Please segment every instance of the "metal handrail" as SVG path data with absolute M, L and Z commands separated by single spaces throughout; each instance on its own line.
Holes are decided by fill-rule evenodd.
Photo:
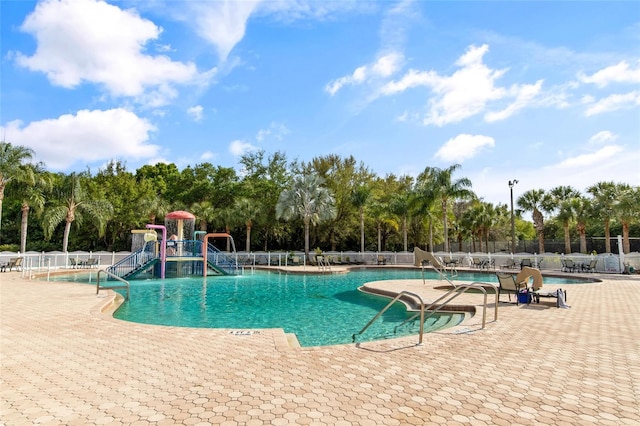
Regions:
M 104 269 L 100 269 L 97 274 L 96 289 L 96 294 L 99 294 L 100 289 L 126 289 L 126 299 L 124 300 L 129 300 L 130 294 L 130 283 L 122 278 Z M 125 284 L 126 285 L 120 286 L 100 286 L 100 273 L 104 273 L 108 276 Z
M 419 315 L 421 316 L 420 328 L 418 345 L 421 345 L 423 340 L 424 326 L 424 303 L 421 297 L 414 293 L 407 291 L 402 291 L 394 298 L 376 315 L 362 328 L 359 332 L 352 335 L 352 341 L 355 342 L 356 336 L 360 335 L 393 305 L 397 301 L 403 296 L 407 296 L 406 295 L 414 297 L 420 302 L 420 311 Z
M 238 274 L 240 270 L 237 259 L 237 254 L 235 258 L 228 255 L 217 248 L 213 244 L 209 243 L 207 248 L 208 254 L 207 261 L 230 274 Z
M 486 325 L 487 292 L 484 286 L 490 286 L 494 289 L 495 297 L 494 321 L 497 321 L 498 317 L 498 286 L 492 283 L 486 283 L 474 282 L 470 284 L 461 284 L 451 289 L 443 295 L 431 303 L 425 310 L 430 311 L 429 315 L 425 318 L 421 315 L 421 321 L 428 319 L 436 313 L 441 311 L 448 303 L 470 289 L 480 289 L 484 295 L 482 329 L 484 329 Z M 394 334 L 398 328 L 407 323 L 414 320 L 418 315 L 418 313 L 395 327 Z M 440 303 L 440 301 L 446 299 L 444 302 Z
M 441 279 L 444 278 L 451 286 L 455 288 L 457 285 L 452 281 L 449 278 L 446 274 L 446 267 L 444 267 L 444 272 L 438 268 L 438 266 L 432 263 L 432 265 L 431 265 L 436 272 L 440 275 Z M 424 284 L 426 280 L 424 273 L 424 264 L 421 265 L 421 270 L 423 281 Z M 453 278 L 457 277 L 457 269 L 453 268 L 452 269 L 451 278 Z

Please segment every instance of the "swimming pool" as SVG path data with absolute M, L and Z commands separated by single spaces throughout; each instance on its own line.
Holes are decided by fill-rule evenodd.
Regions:
M 360 292 L 356 289 L 366 282 L 393 279 L 419 279 L 423 276 L 418 269 L 375 269 L 354 270 L 344 274 L 288 274 L 275 271 L 247 271 L 244 275 L 131 281 L 130 298 L 114 314 L 114 318 L 141 323 L 189 327 L 245 329 L 268 328 L 281 328 L 296 335 L 301 346 L 313 346 L 351 343 L 351 336 L 359 330 L 388 303 L 388 299 Z M 407 325 L 393 334 L 395 326 L 410 316 L 402 304 L 396 302 L 358 341 L 374 340 L 418 333 L 419 324 Z M 464 319 L 464 314 L 446 313 L 429 318 L 424 329 L 430 331 L 458 324 Z M 456 280 L 498 282 L 494 274 L 461 272 Z M 545 277 L 545 282 L 560 284 L 576 283 L 576 280 Z M 426 278 L 437 279 L 435 271 L 425 271 Z M 85 273 L 84 282 L 88 281 Z

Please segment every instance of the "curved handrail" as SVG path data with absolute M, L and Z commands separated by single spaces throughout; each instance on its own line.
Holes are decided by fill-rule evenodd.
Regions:
M 487 292 L 484 286 L 490 286 L 494 289 L 495 295 L 495 300 L 494 321 L 497 321 L 498 317 L 498 293 L 496 284 L 489 283 L 474 282 L 470 284 L 461 284 L 453 288 L 431 303 L 425 310 L 430 311 L 429 315 L 425 318 L 421 315 L 421 321 L 428 319 L 436 313 L 441 311 L 443 307 L 456 298 L 470 289 L 480 289 L 484 295 L 482 329 L 484 329 L 486 325 Z M 394 328 L 394 334 L 398 328 L 407 323 L 414 320 L 418 315 L 417 313 Z M 441 303 L 439 302 L 445 300 Z
M 125 300 L 129 300 L 130 292 L 130 283 L 122 278 L 104 269 L 100 269 L 97 274 L 96 289 L 96 294 L 99 294 L 100 289 L 126 289 L 127 294 Z M 104 286 L 100 286 L 100 273 L 104 273 L 108 276 L 125 284 L 126 285 L 120 286 L 110 286 L 106 287 Z
M 417 298 L 420 303 L 420 313 L 421 319 L 418 345 L 422 344 L 423 339 L 424 327 L 424 303 L 421 297 L 415 293 L 407 291 L 402 291 L 394 298 L 360 330 L 360 332 L 352 334 L 352 341 L 355 342 L 356 336 L 360 335 L 394 304 L 397 301 L 404 295 L 411 296 Z

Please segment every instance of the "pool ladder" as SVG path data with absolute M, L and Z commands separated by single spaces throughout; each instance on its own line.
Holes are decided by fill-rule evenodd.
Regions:
M 126 299 L 124 300 L 129 300 L 130 292 L 130 286 L 129 282 L 118 276 L 104 269 L 100 269 L 97 274 L 96 287 L 96 294 L 99 294 L 100 290 L 105 289 L 103 290 L 110 289 L 114 290 L 117 289 L 126 289 Z M 113 279 L 117 280 L 123 283 L 123 285 L 105 286 L 100 286 L 100 278 L 101 272 L 105 274 L 109 277 Z M 105 278 L 105 282 L 107 281 Z
M 495 293 L 495 300 L 494 321 L 498 320 L 498 296 L 497 285 L 492 283 L 485 283 L 476 282 L 469 284 L 461 284 L 454 287 L 426 307 L 421 297 L 414 293 L 407 291 L 402 291 L 393 299 L 357 333 L 352 335 L 352 341 L 355 342 L 357 336 L 363 333 L 385 312 L 397 301 L 404 296 L 410 296 L 416 298 L 420 303 L 420 311 L 394 328 L 394 335 L 398 328 L 409 322 L 414 321 L 419 315 L 420 319 L 420 324 L 419 339 L 417 345 L 423 344 L 424 322 L 430 317 L 439 312 L 453 300 L 470 289 L 480 290 L 484 294 L 483 309 L 482 325 L 481 329 L 484 329 L 486 325 L 486 315 L 488 296 L 485 286 L 489 286 L 493 288 Z M 425 318 L 425 309 L 429 313 Z

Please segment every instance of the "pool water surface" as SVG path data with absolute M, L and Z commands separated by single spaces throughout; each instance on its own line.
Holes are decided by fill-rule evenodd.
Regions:
M 244 275 L 236 276 L 194 277 L 159 280 L 131 280 L 130 285 L 130 300 L 123 303 L 114 314 L 114 318 L 141 323 L 185 327 L 242 329 L 281 328 L 296 335 L 301 346 L 313 346 L 351 343 L 353 334 L 357 332 L 388 303 L 389 299 L 360 292 L 357 288 L 367 282 L 394 279 L 422 279 L 422 273 L 416 269 L 376 269 L 355 270 L 342 274 L 289 274 L 276 271 L 246 271 Z M 362 335 L 358 337 L 358 341 L 376 340 L 418 333 L 419 322 L 406 324 L 394 333 L 395 326 L 414 314 L 397 302 Z M 448 312 L 434 315 L 425 322 L 425 331 L 432 331 L 460 324 L 465 314 Z M 497 282 L 496 274 L 461 272 L 455 281 L 474 281 Z M 545 283 L 565 284 L 577 282 L 569 279 L 545 277 Z M 434 271 L 424 271 L 427 279 L 439 279 Z

